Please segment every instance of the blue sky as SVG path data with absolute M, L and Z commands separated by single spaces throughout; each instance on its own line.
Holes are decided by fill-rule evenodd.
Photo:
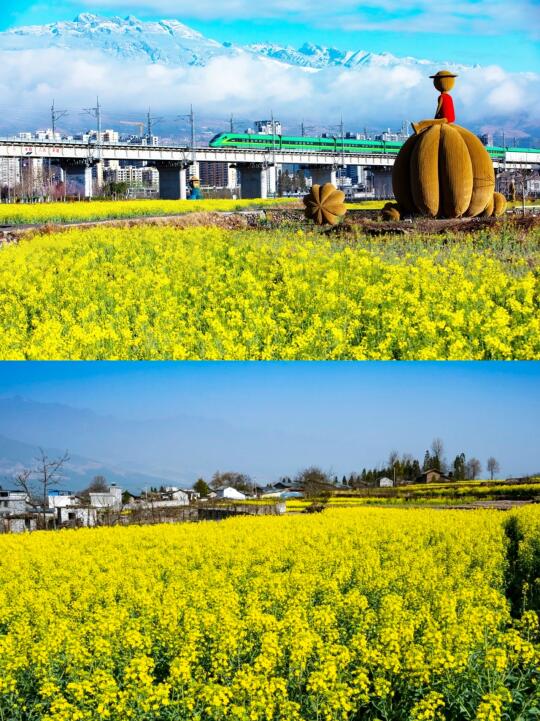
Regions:
M 434 2 L 427 0 L 383 0 L 359 3 L 354 0 L 336 0 L 332 2 L 293 0 L 268 0 L 263 3 L 254 3 L 249 0 L 200 0 L 196 3 L 180 0 L 96 0 L 90 3 L 79 0 L 52 0 L 48 3 L 31 0 L 3 0 L 0 12 L 0 29 L 26 24 L 38 24 L 60 20 L 71 20 L 79 12 L 88 11 L 106 15 L 122 15 L 133 14 L 144 19 L 176 18 L 219 40 L 238 42 L 273 41 L 298 46 L 307 40 L 346 49 L 366 49 L 378 52 L 387 50 L 397 55 L 411 55 L 471 64 L 501 64 L 507 71 L 538 71 L 540 14 L 538 0 L 462 0 Z
M 314 462 L 340 473 L 384 462 L 390 449 L 421 455 L 434 437 L 443 438 L 449 459 L 462 450 L 484 460 L 493 453 L 501 462 L 503 476 L 540 471 L 540 455 L 538 451 L 540 392 L 540 363 L 340 363 L 336 362 L 318 363 L 63 363 L 0 363 L 0 396 L 20 395 L 36 401 L 61 403 L 130 421 L 181 417 L 208 420 L 208 428 L 219 428 L 222 422 L 238 430 L 238 453 L 231 447 L 231 458 L 242 458 L 245 470 L 261 477 L 273 477 Z M 245 431 L 257 432 L 258 443 L 265 433 L 270 440 L 267 451 L 260 443 L 255 449 L 240 444 Z M 228 458 L 212 458 L 213 467 L 226 467 Z M 190 457 L 185 457 L 186 468 L 190 467 Z M 213 445 L 211 429 L 207 444 Z M 167 466 L 167 458 L 158 459 Z

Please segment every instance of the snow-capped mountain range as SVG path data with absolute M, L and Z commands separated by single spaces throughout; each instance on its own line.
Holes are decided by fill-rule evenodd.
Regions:
M 177 20 L 142 21 L 135 17 L 102 17 L 87 13 L 79 15 L 74 21 L 15 28 L 0 33 L 0 62 L 3 105 L 11 111 L 0 118 L 0 135 L 43 125 L 53 97 L 70 113 L 64 131 L 82 131 L 81 110 L 98 94 L 111 128 L 117 120 L 140 119 L 141 107 L 154 107 L 166 120 L 159 125 L 160 136 L 177 137 L 179 126 L 176 119 L 193 104 L 209 135 L 224 129 L 224 117 L 249 118 L 266 117 L 269 110 L 278 113 L 286 128 L 298 128 L 301 118 L 325 130 L 343 114 L 350 129 L 399 127 L 403 121 L 432 116 L 437 99 L 429 76 L 442 68 L 454 70 L 460 76 L 453 94 L 460 123 L 480 132 L 504 129 L 509 136 L 538 138 L 540 110 L 540 75 L 533 72 L 508 72 L 498 65 L 484 66 L 458 64 L 458 59 L 399 57 L 389 52 L 374 53 L 364 49 L 347 50 L 306 43 L 299 48 L 263 42 L 246 45 L 209 38 Z
M 228 42 L 220 42 L 208 38 L 177 20 L 164 20 L 152 22 L 144 22 L 133 16 L 106 18 L 84 12 L 71 22 L 60 22 L 39 26 L 20 27 L 0 33 L 0 50 L 10 51 L 51 48 L 100 51 L 121 59 L 174 66 L 205 66 L 213 59 L 220 56 L 231 57 L 249 55 L 312 71 L 333 67 L 352 68 L 374 66 L 388 67 L 394 65 L 433 66 L 433 61 L 408 57 L 399 58 L 387 52 L 378 54 L 363 50 L 347 51 L 306 43 L 300 49 L 268 43 L 254 44 L 243 46 Z M 450 67 L 464 67 L 445 63 Z

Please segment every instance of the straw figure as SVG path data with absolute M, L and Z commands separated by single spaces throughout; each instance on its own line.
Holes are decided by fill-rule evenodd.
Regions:
M 192 177 L 190 180 L 190 185 L 191 189 L 189 197 L 190 200 L 198 200 L 203 198 L 203 196 L 200 187 L 200 179 L 197 177 Z
M 346 214 L 347 210 L 344 202 L 345 198 L 345 194 L 329 182 L 321 186 L 317 184 L 313 185 L 308 195 L 304 196 L 305 214 L 306 218 L 313 220 L 317 225 L 335 225 L 339 222 L 340 218 Z
M 453 87 L 455 76 L 447 71 L 441 71 L 433 76 L 435 87 L 441 91 L 435 119 L 413 123 L 414 134 L 404 143 L 397 156 L 392 173 L 392 183 L 400 214 L 419 215 L 435 218 L 449 218 L 472 217 L 485 213 L 490 203 L 494 203 L 495 176 L 492 161 L 486 149 L 476 135 L 453 122 L 455 118 L 452 100 L 446 91 Z M 496 205 L 498 212 L 502 206 L 499 199 Z

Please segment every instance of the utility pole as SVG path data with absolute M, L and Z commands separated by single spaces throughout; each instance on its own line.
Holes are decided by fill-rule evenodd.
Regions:
M 233 134 L 234 132 L 234 117 L 232 113 L 230 116 L 230 133 Z
M 341 113 L 340 120 L 340 127 L 341 147 L 342 161 L 338 177 L 342 180 L 342 170 L 345 163 L 344 139 L 344 128 L 343 117 Z
M 53 99 L 51 110 L 51 123 L 52 127 L 53 141 L 55 141 L 56 129 L 56 122 L 68 114 L 68 110 L 56 110 L 55 105 L 55 100 Z
M 97 124 L 97 151 L 98 159 L 101 160 L 101 148 L 102 120 L 101 107 L 98 96 L 96 102 L 96 106 L 92 108 L 88 108 L 83 111 L 91 116 L 96 118 Z
M 271 109 L 271 118 L 272 136 L 272 140 L 273 156 L 272 160 L 273 166 L 273 171 L 275 179 L 276 188 L 277 190 L 277 179 L 276 156 L 276 146 L 275 142 L 276 138 L 275 127 L 275 122 L 273 112 Z M 274 190 L 274 195 L 276 194 L 276 190 Z M 268 182 L 271 180 L 268 178 Z
M 192 165 L 195 169 L 196 165 L 196 160 L 195 137 L 195 117 L 193 107 L 193 105 L 190 105 L 190 114 L 177 116 L 177 120 L 189 120 L 190 126 L 190 141 L 191 157 Z
M 148 139 L 151 140 L 153 133 L 153 126 L 163 121 L 163 117 L 153 117 L 151 114 L 151 110 L 149 107 L 147 115 L 147 131 Z
M 55 107 L 55 101 L 53 98 L 51 109 L 52 142 L 56 142 L 56 125 L 57 121 L 64 117 L 68 114 L 68 110 L 57 110 Z M 52 189 L 52 162 L 49 157 L 48 164 L 48 177 L 49 193 Z
M 189 116 L 191 132 L 191 144 L 192 156 L 193 166 L 195 166 L 196 159 L 195 146 L 195 120 L 193 108 L 193 104 L 190 107 L 190 114 Z

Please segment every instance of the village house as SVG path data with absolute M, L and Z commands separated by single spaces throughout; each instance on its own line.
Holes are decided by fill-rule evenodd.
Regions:
M 395 482 L 391 479 L 387 477 L 381 477 L 378 481 L 378 486 L 382 488 L 387 487 L 393 487 Z
M 444 474 L 437 469 L 431 469 L 424 471 L 421 475 L 416 478 L 415 483 L 421 484 L 422 483 L 442 483 L 451 482 L 452 478 Z
M 217 490 L 215 498 L 219 499 L 244 500 L 248 497 L 243 493 L 234 488 L 229 486 L 221 489 Z

